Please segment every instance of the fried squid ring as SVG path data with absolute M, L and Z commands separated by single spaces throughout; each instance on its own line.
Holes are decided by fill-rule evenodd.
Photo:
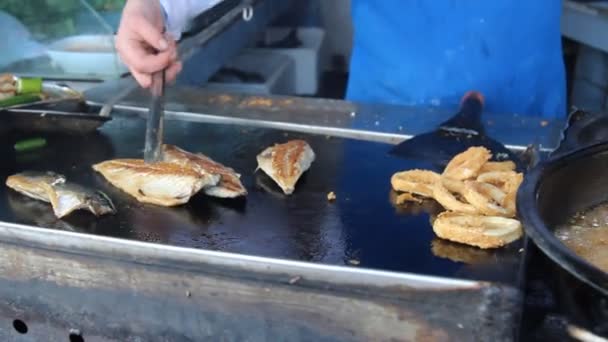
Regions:
M 492 184 L 499 187 L 506 192 L 513 187 L 513 182 L 522 175 L 514 171 L 491 171 L 489 172 L 481 173 L 477 176 L 476 181 L 480 182 Z
M 441 180 L 442 182 L 444 187 L 448 190 L 453 193 L 462 194 L 465 188 L 464 186 L 464 182 L 463 181 L 451 179 L 446 177 L 442 177 Z
M 516 168 L 516 164 L 512 161 L 508 160 L 506 161 L 496 162 L 490 161 L 486 162 L 481 168 L 479 171 L 480 174 L 488 172 L 499 171 L 514 171 Z
M 422 203 L 423 201 L 421 198 L 417 197 L 411 193 L 407 192 L 400 194 L 396 196 L 395 200 L 395 204 L 397 205 L 401 205 L 407 202 L 409 202 Z
M 396 173 L 391 177 L 391 184 L 394 190 L 403 192 L 407 192 L 427 197 L 433 197 L 433 185 L 440 179 L 440 175 L 432 171 L 415 169 Z
M 492 156 L 489 150 L 483 147 L 470 147 L 470 148 L 454 157 L 448 164 L 444 170 L 443 175 L 449 178 L 457 180 L 462 180 L 469 179 L 476 176 L 482 167 Z
M 510 180 L 508 184 L 507 194 L 502 204 L 504 207 L 513 213 L 513 215 L 516 215 L 517 208 L 516 207 L 516 199 L 519 187 L 523 181 L 523 174 L 519 173 L 515 177 Z
M 456 181 L 446 178 L 442 177 L 440 181 L 436 182 L 433 188 L 433 196 L 437 202 L 438 202 L 447 210 L 464 213 L 473 214 L 477 214 L 477 209 L 472 205 L 468 203 L 463 202 L 457 199 L 448 189 L 446 185 L 459 194 L 462 195 L 462 192 L 458 191 L 460 190 L 464 191 L 464 187 L 461 188 Z
M 518 239 L 523 235 L 521 224 L 518 220 L 502 217 L 474 215 L 451 212 L 443 212 L 433 222 L 433 230 L 438 237 L 448 240 L 478 247 L 484 249 L 501 247 Z
M 465 184 L 465 188 L 463 195 L 466 200 L 477 209 L 479 213 L 486 215 L 495 216 L 511 217 L 514 216 L 514 212 L 512 212 L 508 209 L 501 206 L 504 203 L 506 195 L 501 189 L 491 184 L 474 181 L 467 181 Z

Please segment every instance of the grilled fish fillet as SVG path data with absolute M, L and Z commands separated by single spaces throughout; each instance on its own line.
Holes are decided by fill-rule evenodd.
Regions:
M 56 218 L 62 218 L 68 215 L 74 211 L 82 209 L 87 210 L 97 216 L 106 214 L 115 213 L 115 207 L 109 198 L 103 193 L 99 191 L 95 191 L 70 182 L 66 182 L 66 178 L 62 175 L 51 172 L 39 172 L 27 171 L 7 177 L 6 186 L 29 197 L 46 202 L 51 204 Z
M 188 202 L 191 197 L 200 191 L 203 187 L 216 184 L 218 179 L 211 175 L 204 177 L 194 169 L 190 167 L 167 162 L 148 164 L 139 159 L 116 159 L 94 164 L 93 169 L 101 174 L 114 186 L 134 197 L 140 202 L 163 206 L 177 206 Z
M 29 197 L 46 202 L 51 203 L 47 193 L 47 189 L 43 184 L 48 184 L 52 185 L 57 184 L 62 184 L 66 182 L 66 178 L 62 175 L 52 172 L 45 172 L 27 171 L 7 177 L 6 185 L 10 188 Z
M 190 153 L 172 145 L 163 145 L 163 160 L 169 162 L 184 166 L 192 167 L 203 176 L 210 174 L 217 177 L 219 181 L 217 184 L 208 186 L 203 189 L 204 193 L 210 196 L 222 198 L 233 198 L 247 195 L 247 191 L 240 180 L 240 174 L 236 173 L 233 169 L 214 161 L 208 157 L 202 154 Z
M 284 193 L 288 195 L 294 193 L 295 185 L 303 173 L 309 169 L 315 158 L 315 153 L 306 141 L 300 140 L 292 140 L 283 144 L 277 144 L 262 151 L 257 157 L 258 166 L 280 186 Z

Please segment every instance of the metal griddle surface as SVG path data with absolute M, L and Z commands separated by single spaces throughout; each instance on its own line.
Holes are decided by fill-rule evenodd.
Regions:
M 78 212 L 61 221 L 55 219 L 49 206 L 16 193 L 5 187 L 0 187 L 0 220 L 57 229 L 165 244 L 278 258 L 443 276 L 517 283 L 521 256 L 519 243 L 494 251 L 485 251 L 440 240 L 434 236 L 429 221 L 429 215 L 420 210 L 396 210 L 389 201 L 391 175 L 396 171 L 414 168 L 437 168 L 423 162 L 409 161 L 388 156 L 391 145 L 266 129 L 166 120 L 165 141 L 193 152 L 202 152 L 240 172 L 249 193 L 246 199 L 224 200 L 197 195 L 186 205 L 176 208 L 165 208 L 141 204 L 112 186 L 90 168 L 93 163 L 114 158 L 142 158 L 145 124 L 142 119 L 117 116 L 96 134 L 78 137 L 62 136 L 47 136 L 49 144 L 39 151 L 16 155 L 12 148 L 15 137 L 5 139 L 2 145 L 2 177 L 25 170 L 50 170 L 65 174 L 69 180 L 104 191 L 112 198 L 118 209 L 118 214 L 97 219 L 87 213 Z M 293 196 L 284 196 L 270 178 L 256 170 L 256 155 L 266 147 L 293 138 L 306 139 L 317 153 L 317 159 L 298 184 Z M 331 204 L 326 197 L 331 190 L 337 194 L 337 200 Z

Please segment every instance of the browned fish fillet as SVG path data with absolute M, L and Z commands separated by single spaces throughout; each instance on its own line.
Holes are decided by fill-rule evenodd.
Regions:
M 47 192 L 47 188 L 43 184 L 60 184 L 66 182 L 66 178 L 62 175 L 51 172 L 42 172 L 27 171 L 7 177 L 6 185 L 10 188 L 29 197 L 46 202 L 50 202 Z
M 217 177 L 203 177 L 193 168 L 172 163 L 163 162 L 148 164 L 138 159 L 117 159 L 99 163 L 93 166 L 94 170 L 100 173 L 113 185 L 134 197 L 140 202 L 164 206 L 175 206 L 189 202 L 190 198 L 205 186 L 217 183 Z
M 240 180 L 240 175 L 232 169 L 212 160 L 208 157 L 202 154 L 195 154 L 181 149 L 172 145 L 163 145 L 163 157 L 164 161 L 194 168 L 198 172 L 202 175 L 216 175 L 220 181 L 215 185 L 208 186 L 202 189 L 207 195 L 222 198 L 233 198 L 247 195 L 247 191 Z
M 277 144 L 262 151 L 257 157 L 258 167 L 271 177 L 281 188 L 285 194 L 289 195 L 294 192 L 295 185 L 303 173 L 308 170 L 315 158 L 315 153 L 306 141 L 300 140 L 293 140 L 283 144 Z
M 109 198 L 102 192 L 89 189 L 73 183 L 67 182 L 64 176 L 51 172 L 41 172 L 27 171 L 7 177 L 6 186 L 27 196 L 44 202 L 51 203 L 54 213 L 57 218 L 61 218 L 68 215 L 76 210 L 82 209 L 87 210 L 97 216 L 116 212 L 114 206 Z

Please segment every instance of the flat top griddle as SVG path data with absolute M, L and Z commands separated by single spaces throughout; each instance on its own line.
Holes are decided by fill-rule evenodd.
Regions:
M 414 168 L 437 168 L 424 162 L 400 159 L 386 154 L 392 146 L 379 143 L 232 125 L 222 125 L 175 121 L 165 121 L 165 142 L 193 152 L 201 152 L 239 171 L 250 195 L 243 199 L 216 199 L 199 194 L 183 207 L 165 208 L 142 204 L 110 185 L 90 167 L 94 163 L 113 158 L 142 158 L 144 140 L 145 120 L 118 114 L 95 134 L 83 136 L 48 135 L 46 148 L 18 155 L 12 149 L 14 141 L 25 136 L 2 137 L 0 154 L 2 179 L 14 173 L 26 170 L 50 170 L 65 174 L 69 180 L 104 191 L 111 197 L 118 209 L 118 214 L 97 219 L 85 212 L 79 212 L 61 221 L 55 219 L 50 206 L 15 193 L 4 186 L 0 187 L 0 220 L 43 227 L 186 247 L 330 264 L 519 284 L 522 241 L 494 251 L 485 251 L 440 240 L 435 237 L 429 222 L 429 215 L 419 208 L 397 209 L 390 204 L 390 176 L 397 171 Z M 284 196 L 272 180 L 260 171 L 256 172 L 256 155 L 266 147 L 293 138 L 306 139 L 316 152 L 317 158 L 310 170 L 300 179 L 293 196 Z M 336 192 L 337 200 L 331 203 L 326 200 L 329 191 Z

